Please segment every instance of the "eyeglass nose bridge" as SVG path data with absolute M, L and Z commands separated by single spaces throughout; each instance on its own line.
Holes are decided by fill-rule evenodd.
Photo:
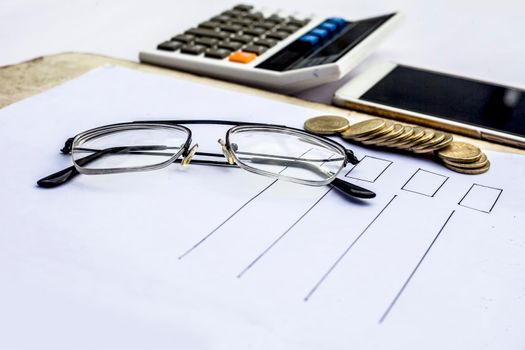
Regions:
M 233 165 L 235 162 L 233 156 L 231 152 L 228 148 L 224 140 L 223 139 L 219 139 L 218 142 L 221 146 L 223 152 L 229 164 Z

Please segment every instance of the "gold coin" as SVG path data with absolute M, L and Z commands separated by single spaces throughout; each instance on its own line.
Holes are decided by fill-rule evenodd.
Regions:
M 449 160 L 445 159 L 442 159 L 443 163 L 447 164 L 454 167 L 465 169 L 475 169 L 484 167 L 489 162 L 487 156 L 483 153 L 482 152 L 480 159 L 474 162 L 470 163 L 461 163 L 453 162 Z
M 414 133 L 413 128 L 410 126 L 403 126 L 403 132 L 398 136 L 390 140 L 384 142 L 378 145 L 390 147 L 393 147 L 399 142 L 405 141 L 408 138 Z
M 425 135 L 424 129 L 420 127 L 413 127 L 413 133 L 410 137 L 403 141 L 396 144 L 396 148 L 405 149 L 407 145 L 408 145 L 418 140 Z
M 445 133 L 445 138 L 439 143 L 431 147 L 430 148 L 428 151 L 436 151 L 446 147 L 451 143 L 453 142 L 453 137 L 451 134 Z
M 432 147 L 438 144 L 444 140 L 446 135 L 443 132 L 439 131 L 435 131 L 434 137 L 430 140 L 424 143 L 418 145 L 414 147 L 412 147 L 412 151 L 415 153 L 425 153 L 430 151 Z
M 434 137 L 435 133 L 435 131 L 431 129 L 424 129 L 424 135 L 420 138 L 409 144 L 405 146 L 405 149 L 410 149 L 418 145 L 420 145 L 430 140 Z
M 341 133 L 341 136 L 346 139 L 355 139 L 356 137 L 360 137 L 372 134 L 383 128 L 385 124 L 385 120 L 376 118 L 378 119 L 371 119 L 356 123 L 351 126 Z
M 392 130 L 388 133 L 384 135 L 380 136 L 376 138 L 372 138 L 365 140 L 362 141 L 363 144 L 370 145 L 376 145 L 387 140 L 389 140 L 400 135 L 403 131 L 403 125 L 395 123 L 392 123 Z
M 305 130 L 316 134 L 327 135 L 331 135 L 339 133 L 345 130 L 349 127 L 349 122 L 345 117 L 326 115 L 328 116 L 319 116 L 311 118 L 305 121 L 304 126 Z
M 380 129 L 373 133 L 363 136 L 354 138 L 354 140 L 359 141 L 361 141 L 373 139 L 380 137 L 389 133 L 393 130 L 394 123 L 388 120 L 385 120 L 385 125 Z
M 487 172 L 490 168 L 490 163 L 488 160 L 487 163 L 482 167 L 473 169 L 463 168 L 458 167 L 454 166 L 444 163 L 445 167 L 449 169 L 459 173 L 466 174 L 474 175 L 481 174 Z
M 464 163 L 469 163 L 474 162 L 480 159 L 481 155 L 481 151 L 478 147 L 471 144 L 466 143 L 462 142 L 452 142 L 450 145 L 438 151 L 437 152 L 438 157 L 449 160 L 453 162 Z

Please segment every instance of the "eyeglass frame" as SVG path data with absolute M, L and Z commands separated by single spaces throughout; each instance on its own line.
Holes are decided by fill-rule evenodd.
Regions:
M 221 120 L 163 120 L 137 121 L 118 123 L 101 126 L 87 130 L 67 139 L 60 153 L 71 155 L 75 142 L 81 140 L 83 136 L 91 134 L 96 131 L 121 126 L 146 125 L 182 128 L 187 134 L 187 140 L 181 147 L 181 151 L 177 152 L 167 160 L 158 164 L 129 168 L 101 169 L 91 169 L 81 168 L 74 159 L 73 165 L 69 167 L 40 179 L 36 182 L 40 187 L 51 188 L 59 186 L 66 183 L 78 174 L 105 174 L 131 172 L 154 170 L 163 168 L 173 163 L 180 163 L 184 166 L 191 162 L 198 165 L 204 165 L 238 167 L 250 172 L 273 178 L 286 178 L 286 180 L 307 185 L 313 185 L 307 180 L 303 180 L 273 173 L 247 166 L 235 156 L 235 152 L 231 152 L 230 135 L 234 132 L 245 127 L 257 127 L 271 130 L 288 131 L 305 135 L 323 143 L 326 143 L 338 150 L 345 158 L 339 172 L 349 163 L 356 165 L 359 161 L 352 151 L 339 143 L 329 138 L 314 134 L 308 131 L 282 125 L 251 122 L 244 122 Z M 196 143 L 192 148 L 192 131 L 183 124 L 192 125 L 229 125 L 234 126 L 226 131 L 225 141 L 219 140 L 223 150 L 223 154 L 203 152 L 196 152 Z M 361 198 L 374 198 L 376 193 L 341 179 L 337 178 L 338 171 L 330 181 L 316 183 L 316 185 L 331 185 L 351 196 Z M 212 157 L 226 157 L 226 162 L 220 161 L 193 159 L 193 155 Z M 80 159 L 81 160 L 97 155 L 95 153 Z M 93 161 L 88 158 L 87 162 Z

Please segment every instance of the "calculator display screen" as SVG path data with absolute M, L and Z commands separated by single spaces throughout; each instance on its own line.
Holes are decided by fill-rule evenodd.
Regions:
M 525 91 L 521 90 L 458 77 L 404 66 L 398 66 L 362 95 L 359 99 L 384 105 L 459 122 L 504 132 L 525 137 Z
M 319 43 L 313 44 L 304 41 L 300 38 L 290 44 L 269 58 L 255 67 L 276 71 L 286 71 L 335 62 L 363 40 L 395 14 L 390 15 L 382 16 L 354 22 L 345 22 L 344 26 L 337 34 L 330 38 L 320 40 Z

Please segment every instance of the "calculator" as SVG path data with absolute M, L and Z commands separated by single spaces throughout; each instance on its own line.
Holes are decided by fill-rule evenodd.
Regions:
M 150 49 L 140 52 L 140 61 L 263 88 L 288 93 L 294 92 L 340 79 L 359 63 L 398 22 L 400 16 L 397 12 L 362 20 L 350 21 L 340 17 L 321 18 L 313 16 L 288 15 L 280 11 L 259 10 L 249 5 L 241 4 L 219 14 L 181 33 L 168 33 L 171 37 Z

